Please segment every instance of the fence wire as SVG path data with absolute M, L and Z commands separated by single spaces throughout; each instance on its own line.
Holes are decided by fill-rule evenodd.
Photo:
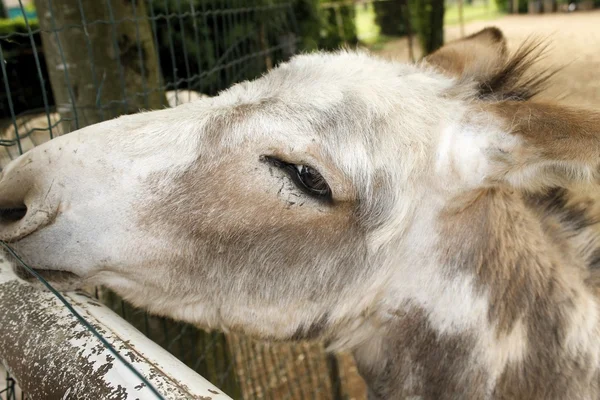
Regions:
M 7 400 L 29 400 L 28 396 L 20 390 L 16 381 L 4 367 L 0 362 L 0 399 Z

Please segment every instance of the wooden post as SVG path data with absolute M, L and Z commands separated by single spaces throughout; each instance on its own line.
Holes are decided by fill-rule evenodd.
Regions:
M 415 62 L 414 49 L 414 38 L 412 26 L 412 19 L 410 11 L 410 8 L 408 4 L 408 0 L 404 0 L 403 4 L 404 6 L 402 14 L 403 14 L 405 21 L 406 32 L 408 41 L 408 52 L 409 58 L 413 63 Z
M 512 0 L 512 13 L 517 14 L 519 13 L 519 0 Z
M 273 63 L 271 55 L 268 48 L 268 43 L 266 35 L 266 30 L 265 26 L 263 22 L 261 22 L 260 25 L 259 37 L 261 49 L 262 52 L 264 52 L 265 64 L 266 69 L 269 70 L 273 68 Z
M 33 398 L 44 399 L 70 398 L 75 399 L 152 399 L 157 398 L 140 378 L 136 376 L 120 361 L 85 327 L 75 317 L 52 293 L 40 290 L 18 279 L 8 262 L 2 261 L 0 265 L 0 358 L 16 378 L 24 392 Z M 64 293 L 66 299 L 86 321 L 96 328 L 114 349 L 148 380 L 165 399 L 172 400 L 214 399 L 231 400 L 223 391 L 213 385 L 142 334 L 108 308 L 94 299 L 82 293 Z
M 426 53 L 429 54 L 441 47 L 444 43 L 444 22 L 445 4 L 444 0 L 430 0 L 431 9 L 429 17 L 430 34 L 428 40 L 428 47 Z
M 339 36 L 345 42 L 346 42 L 345 37 L 343 21 L 339 3 L 334 5 L 334 10 L 335 18 Z
M 460 32 L 461 37 L 463 37 L 465 36 L 464 27 L 464 23 L 463 4 L 463 0 L 458 0 L 458 12 L 459 16 Z
M 62 131 L 67 132 L 124 114 L 134 113 L 142 109 L 159 109 L 167 104 L 161 81 L 157 55 L 149 22 L 146 16 L 145 1 L 132 2 L 127 0 L 97 1 L 63 0 L 58 1 L 34 0 L 40 25 L 42 42 L 55 103 L 63 121 L 71 121 Z M 70 26 L 82 26 L 84 29 L 64 29 Z M 119 23 L 125 20 L 131 20 L 136 22 Z
M 553 13 L 555 10 L 556 1 L 554 0 L 543 0 L 543 12 L 546 13 Z
M 529 0 L 528 5 L 528 13 L 531 14 L 537 14 L 541 13 L 542 9 L 542 7 L 541 0 Z

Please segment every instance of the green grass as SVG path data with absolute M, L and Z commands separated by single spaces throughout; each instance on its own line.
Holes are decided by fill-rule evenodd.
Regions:
M 379 41 L 379 33 L 380 29 L 375 20 L 375 11 L 372 3 L 369 3 L 366 8 L 362 5 L 356 5 L 356 17 L 355 21 L 356 25 L 358 39 L 363 43 L 368 44 L 373 44 Z
M 463 6 L 463 15 L 464 23 L 471 22 L 477 20 L 489 20 L 497 18 L 501 15 L 494 0 L 487 0 L 487 6 L 485 2 L 475 2 L 471 5 L 465 4 Z M 446 8 L 444 18 L 444 24 L 447 26 L 456 25 L 460 23 L 459 19 L 458 6 L 455 4 L 446 4 Z
M 19 32 L 24 33 L 28 32 L 24 17 L 17 17 L 19 18 L 10 19 L 0 18 L 0 35 L 8 35 L 15 32 Z M 28 19 L 28 22 L 31 29 L 34 30 L 39 28 L 38 19 Z

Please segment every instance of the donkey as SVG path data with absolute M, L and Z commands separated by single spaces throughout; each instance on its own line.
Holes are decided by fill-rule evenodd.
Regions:
M 534 99 L 553 71 L 531 75 L 531 68 L 545 48 L 533 40 L 509 56 L 502 31 L 491 27 L 462 40 L 451 42 L 414 66 L 381 60 L 363 52 L 344 51 L 299 55 L 252 82 L 242 82 L 215 96 L 168 109 L 125 116 L 81 129 L 34 148 L 7 166 L 0 182 L 0 239 L 10 242 L 24 260 L 64 291 L 86 284 L 106 285 L 134 304 L 158 314 L 206 326 L 238 331 L 269 340 L 324 340 L 331 350 L 352 350 L 373 399 L 600 399 L 600 268 L 600 246 L 594 198 L 600 161 L 600 113 Z M 32 279 L 15 265 L 23 279 Z

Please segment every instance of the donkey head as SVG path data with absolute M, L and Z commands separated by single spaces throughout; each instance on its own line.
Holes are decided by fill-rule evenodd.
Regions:
M 449 284 L 434 253 L 441 236 L 436 224 L 439 212 L 463 204 L 483 190 L 499 186 L 534 187 L 559 179 L 589 178 L 599 165 L 598 115 L 527 100 L 543 81 L 522 76 L 538 48 L 531 45 L 509 59 L 501 32 L 488 28 L 478 34 L 448 45 L 415 66 L 387 62 L 361 52 L 316 53 L 298 56 L 255 81 L 239 83 L 214 98 L 202 99 L 170 109 L 130 115 L 81 129 L 29 151 L 4 169 L 0 185 L 0 239 L 10 242 L 24 260 L 64 290 L 84 284 L 104 284 L 137 305 L 157 313 L 202 324 L 240 330 L 263 337 L 278 339 L 317 337 L 360 341 L 366 336 L 356 333 L 380 328 L 400 304 L 409 301 L 429 306 L 453 297 L 466 301 L 472 296 L 464 282 Z

